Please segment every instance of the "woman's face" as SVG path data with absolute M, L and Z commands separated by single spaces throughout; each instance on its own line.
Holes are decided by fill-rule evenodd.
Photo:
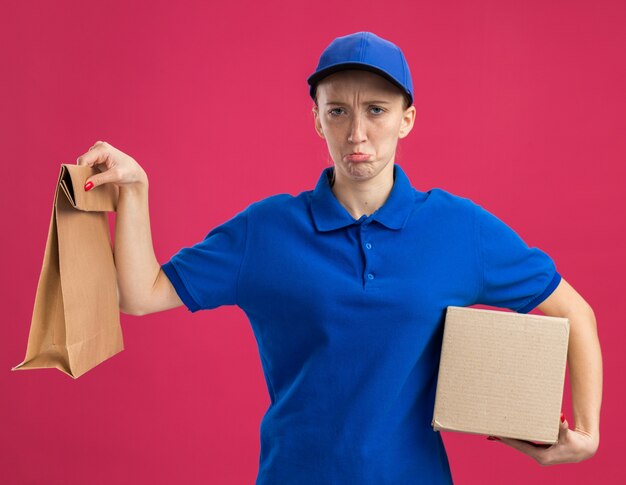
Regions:
M 326 140 L 330 154 L 334 162 L 336 178 L 345 177 L 356 181 L 373 178 L 384 169 L 394 160 L 398 139 L 403 138 L 411 131 L 415 117 L 415 107 L 411 106 L 404 111 L 404 99 L 401 90 L 379 75 L 364 70 L 344 70 L 333 74 L 323 79 L 317 86 L 317 105 L 313 108 L 316 132 Z M 370 156 L 366 161 L 351 160 L 346 157 L 355 152 L 365 153 Z

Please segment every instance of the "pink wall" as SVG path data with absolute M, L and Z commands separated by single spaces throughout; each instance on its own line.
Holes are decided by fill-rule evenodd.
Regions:
M 258 464 L 260 419 L 269 403 L 254 337 L 243 312 L 235 306 L 191 314 L 184 307 L 142 317 L 121 316 L 126 350 L 74 381 L 57 370 L 9 371 L 23 359 L 60 163 L 72 163 L 97 140 L 105 140 L 135 158 L 149 175 L 151 224 L 156 256 L 162 264 L 183 245 L 190 245 L 250 203 L 272 194 L 313 189 L 321 170 L 330 163 L 326 144 L 315 134 L 306 78 L 315 68 L 320 53 L 335 36 L 368 29 L 400 45 L 412 69 L 418 115 L 413 132 L 402 142 L 397 158 L 418 190 L 441 187 L 480 203 L 513 226 L 527 242 L 549 252 L 561 273 L 595 309 L 603 351 L 605 375 L 600 451 L 592 459 L 576 465 L 543 468 L 510 447 L 473 435 L 443 433 L 456 484 L 508 483 L 618 483 L 622 473 L 624 376 L 626 328 L 618 304 L 624 300 L 626 209 L 626 4 L 622 1 L 491 1 L 305 2 L 228 2 L 209 7 L 203 2 L 61 2 L 4 2 L 0 12 L 1 98 L 0 120 L 5 182 L 0 195 L 7 229 L 1 238 L 3 323 L 0 353 L 0 482 L 8 484 L 178 484 L 253 484 Z M 568 381 L 564 401 L 564 412 L 574 427 Z

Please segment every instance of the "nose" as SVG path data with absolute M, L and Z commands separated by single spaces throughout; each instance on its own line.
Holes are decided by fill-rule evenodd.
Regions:
M 349 136 L 348 141 L 355 144 L 365 142 L 365 135 L 364 124 L 361 120 L 361 115 L 357 115 L 353 117 L 353 120 L 350 128 L 350 132 Z

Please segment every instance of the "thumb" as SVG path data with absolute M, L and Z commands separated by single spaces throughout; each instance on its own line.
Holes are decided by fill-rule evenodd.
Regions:
M 561 430 L 565 430 L 569 429 L 568 421 L 567 421 L 563 412 L 562 411 L 560 418 L 560 428 Z
M 569 431 L 569 427 L 568 422 L 565 417 L 563 413 L 561 413 L 560 421 L 559 426 L 559 434 L 556 442 L 560 442 L 564 440 Z
M 84 190 L 87 191 L 92 190 L 93 188 L 113 180 L 113 175 L 110 171 L 106 171 L 98 174 L 93 175 L 87 178 L 86 182 L 84 186 Z

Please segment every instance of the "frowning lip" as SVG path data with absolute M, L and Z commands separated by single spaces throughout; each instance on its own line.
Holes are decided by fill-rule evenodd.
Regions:
M 346 160 L 354 162 L 366 161 L 370 159 L 371 155 L 358 152 L 353 152 L 353 153 L 346 155 L 345 158 Z

